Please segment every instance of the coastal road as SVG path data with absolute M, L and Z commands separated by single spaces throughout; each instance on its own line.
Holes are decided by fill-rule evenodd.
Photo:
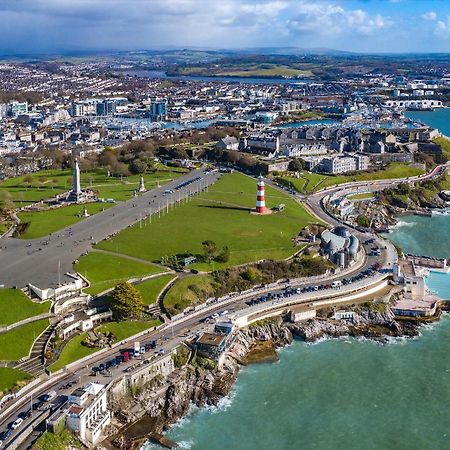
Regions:
M 220 173 L 201 170 L 195 170 L 160 187 L 147 192 L 83 220 L 71 226 L 54 233 L 44 238 L 28 240 L 5 237 L 0 240 L 0 286 L 22 288 L 30 283 L 40 288 L 55 287 L 70 280 L 65 274 L 73 272 L 72 262 L 92 249 L 92 245 L 136 223 L 151 210 L 152 214 L 164 209 L 168 203 L 172 204 L 187 197 L 191 194 L 212 184 L 220 177 Z M 187 186 L 172 193 L 164 193 L 183 183 L 197 178 L 201 178 Z
M 188 314 L 175 324 L 168 323 L 159 331 L 150 332 L 145 339 L 138 339 L 143 343 L 156 339 L 158 340 L 158 348 L 162 345 L 166 353 L 177 346 L 181 341 L 185 340 L 187 334 L 192 335 L 203 330 L 205 326 L 202 320 L 216 312 L 218 313 L 227 308 L 231 314 L 249 308 L 247 301 L 262 295 L 256 291 L 254 295 L 248 296 L 236 295 L 231 302 L 213 304 L 200 313 L 192 313 Z M 53 389 L 57 391 L 61 402 L 70 391 L 65 386 L 68 381 L 74 381 L 77 385 L 81 385 L 91 378 L 91 368 L 117 354 L 121 348 L 129 348 L 136 338 L 130 337 L 126 344 L 115 347 L 100 355 L 93 354 L 87 362 L 76 364 L 68 371 L 63 372 L 62 379 L 52 375 L 46 383 L 33 389 L 32 393 L 35 398 Z M 412 179 L 394 180 L 385 180 L 377 182 L 352 183 L 344 187 L 327 189 L 309 197 L 307 205 L 316 215 L 326 222 L 336 226 L 341 224 L 338 220 L 331 217 L 322 208 L 321 202 L 325 196 L 332 192 L 337 195 L 355 191 L 360 188 L 371 190 L 380 190 L 404 182 L 421 181 L 438 176 L 443 170 L 447 170 L 447 166 L 442 166 L 429 174 Z M 397 257 L 387 242 L 371 234 L 358 232 L 366 252 L 368 254 L 368 245 L 365 240 L 375 238 L 375 244 L 381 251 L 381 255 L 377 257 L 368 257 L 363 267 L 368 267 L 376 262 L 380 263 L 383 269 L 391 269 Z M 28 398 L 16 398 L 6 414 L 3 414 L 0 423 L 0 431 L 4 431 L 20 412 L 26 412 L 30 407 Z M 316 305 L 320 298 L 327 299 L 332 295 L 336 295 L 336 290 L 300 294 L 297 303 L 307 305 L 313 298 Z M 342 295 L 353 292 L 357 289 L 363 290 L 368 283 L 390 275 L 377 273 L 372 279 L 363 279 L 351 285 L 347 285 L 339 291 Z M 132 360 L 131 362 L 114 369 L 108 377 L 98 376 L 97 381 L 105 383 L 121 376 L 124 369 L 133 364 Z M 314 285 L 310 283 L 302 283 L 303 288 Z M 13 439 L 20 431 L 20 429 L 7 439 Z M 287 286 L 281 286 L 274 292 L 280 292 Z M 346 279 L 352 274 L 345 274 Z M 166 185 L 163 189 L 171 189 Z M 133 222 L 137 220 L 134 216 Z M 332 279 L 343 279 L 338 277 Z M 357 270 L 362 271 L 362 267 Z

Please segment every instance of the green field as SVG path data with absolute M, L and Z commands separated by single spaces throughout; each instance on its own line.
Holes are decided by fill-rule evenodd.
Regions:
M 296 178 L 287 176 L 276 178 L 283 184 L 287 186 L 289 185 L 301 193 L 312 193 L 325 188 L 343 183 L 355 181 L 365 181 L 404 178 L 420 175 L 424 173 L 424 171 L 412 166 L 405 164 L 393 162 L 387 168 L 379 171 L 348 176 L 342 175 L 326 175 L 306 172 L 302 172 L 301 178 Z
M 83 205 L 70 205 L 44 211 L 36 212 L 21 212 L 18 215 L 22 223 L 30 223 L 24 232 L 20 234 L 20 238 L 25 239 L 31 239 L 43 237 L 62 229 L 70 226 L 84 219 L 83 212 L 85 207 L 90 215 L 93 215 L 112 206 L 112 204 L 104 203 L 91 203 Z
M 256 196 L 256 180 L 237 173 L 225 175 L 209 189 L 209 193 L 203 193 L 193 199 L 187 204 L 180 205 L 160 218 L 154 217 L 151 223 L 140 229 L 138 225 L 125 229 L 120 234 L 98 244 L 98 248 L 134 256 L 151 261 L 159 261 L 161 257 L 190 252 L 194 254 L 203 254 L 201 242 L 211 238 L 219 247 L 228 246 L 231 253 L 228 263 L 196 264 L 196 269 L 207 270 L 240 264 L 265 258 L 281 259 L 292 255 L 296 250 L 291 239 L 306 225 L 317 222 L 304 208 L 286 194 L 267 186 L 266 195 L 266 202 L 269 208 L 282 203 L 286 206 L 284 211 L 262 216 L 250 214 L 250 208 L 254 207 Z
M 0 398 L 5 394 L 10 391 L 16 387 L 20 387 L 24 384 L 33 377 L 31 375 L 25 372 L 11 368 L 5 367 L 0 367 Z
M 213 278 L 209 275 L 192 275 L 180 279 L 173 285 L 164 297 L 164 308 L 171 314 L 176 314 L 182 311 L 187 307 L 198 302 L 198 298 L 194 291 L 190 290 L 190 286 L 195 287 L 194 289 L 200 289 L 213 295 L 214 291 L 213 286 L 212 288 Z
M 15 361 L 25 356 L 27 356 L 34 342 L 43 331 L 47 328 L 49 323 L 47 319 L 43 319 L 16 328 L 8 332 L 0 333 L 0 360 L 6 360 Z
M 90 348 L 82 345 L 82 341 L 86 338 L 87 334 L 86 331 L 72 338 L 64 347 L 57 361 L 49 367 L 50 372 L 54 372 L 71 363 L 96 352 L 100 348 Z M 158 319 L 151 321 L 121 322 L 112 322 L 99 326 L 96 330 L 105 333 L 111 331 L 115 337 L 115 342 L 117 342 L 152 327 L 159 325 L 161 323 Z
M 79 261 L 74 265 L 74 269 L 89 280 L 91 284 L 89 288 L 85 289 L 85 292 L 94 295 L 98 294 L 108 289 L 112 288 L 120 282 L 128 280 L 132 278 L 137 278 L 158 273 L 162 271 L 162 269 L 150 263 L 136 261 L 131 259 L 105 253 L 101 252 L 92 251 L 88 255 L 80 257 Z
M 243 77 L 314 77 L 313 73 L 309 70 L 296 69 L 292 67 L 281 65 L 264 64 L 262 67 L 252 66 L 246 69 L 242 70 L 228 70 L 217 73 L 216 76 Z
M 30 300 L 21 290 L 15 289 L 0 288 L 0 326 L 6 326 L 20 321 L 27 318 L 48 312 L 52 302 L 36 303 Z
M 153 304 L 157 301 L 158 296 L 164 288 L 169 282 L 175 278 L 175 275 L 170 274 L 164 275 L 153 278 L 136 285 L 137 289 L 141 292 L 144 302 L 144 304 L 149 305 Z

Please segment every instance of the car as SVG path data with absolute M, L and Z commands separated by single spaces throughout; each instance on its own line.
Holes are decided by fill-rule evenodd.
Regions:
M 19 418 L 14 421 L 11 426 L 11 429 L 15 430 L 16 429 L 23 423 L 23 419 L 19 417 Z

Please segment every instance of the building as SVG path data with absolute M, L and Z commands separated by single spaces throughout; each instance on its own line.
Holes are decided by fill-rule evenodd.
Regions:
M 94 383 L 90 383 L 82 388 L 78 388 L 67 397 L 70 404 L 67 415 L 67 427 L 71 430 L 77 433 L 81 441 L 91 446 L 95 445 L 100 439 L 106 426 L 110 424 L 111 420 L 111 416 L 107 406 L 107 392 L 104 385 Z
M 153 101 L 152 101 L 150 105 L 150 117 L 153 122 L 158 122 L 167 120 L 167 101 L 165 100 L 157 99 Z
M 346 173 L 356 171 L 363 171 L 368 169 L 369 165 L 369 157 L 365 155 L 360 154 L 356 154 L 352 155 L 343 154 L 330 157 L 323 158 L 319 166 L 321 171 L 326 173 L 335 174 Z
M 354 261 L 356 261 L 359 249 L 359 239 L 355 236 L 345 227 L 339 226 L 332 231 L 328 230 L 323 231 L 321 235 L 321 253 L 340 268 L 350 267 Z
M 224 351 L 229 347 L 229 336 L 231 335 L 220 333 L 212 333 L 204 332 L 198 339 L 195 344 L 198 351 L 209 358 L 216 360 L 219 360 Z
M 224 150 L 236 150 L 236 152 L 239 148 L 239 142 L 237 138 L 233 136 L 227 136 L 222 139 L 220 139 L 216 145 L 216 148 Z
M 27 114 L 28 112 L 28 104 L 27 102 L 23 102 L 13 101 L 8 106 L 8 115 L 13 117 L 17 117 L 22 114 Z
M 105 101 L 98 102 L 96 105 L 96 114 L 99 116 L 108 116 L 113 115 L 116 111 L 116 103 L 112 100 L 103 100 Z

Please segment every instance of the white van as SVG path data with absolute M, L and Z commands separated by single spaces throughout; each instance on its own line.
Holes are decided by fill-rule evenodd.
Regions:
M 338 280 L 335 281 L 334 280 L 331 286 L 333 287 L 331 288 L 340 288 L 342 285 L 342 281 Z

